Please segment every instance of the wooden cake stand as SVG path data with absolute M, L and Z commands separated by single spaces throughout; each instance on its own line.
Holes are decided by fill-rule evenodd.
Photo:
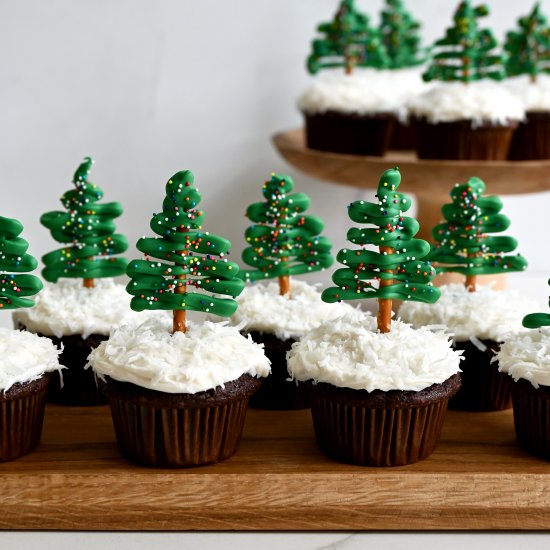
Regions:
M 390 151 L 385 157 L 372 157 L 340 154 L 319 151 L 307 148 L 303 129 L 297 129 L 274 134 L 272 139 L 277 150 L 288 163 L 309 176 L 333 183 L 368 189 L 375 189 L 381 174 L 388 168 L 398 166 L 403 177 L 400 190 L 414 194 L 417 201 L 417 217 L 421 226 L 417 237 L 432 241 L 431 228 L 441 221 L 441 206 L 450 200 L 449 193 L 453 183 L 465 183 L 471 176 L 477 176 L 486 183 L 488 194 L 501 195 L 514 195 L 540 192 L 550 190 L 550 160 L 538 161 L 459 161 L 419 160 L 413 151 Z M 502 281 L 502 277 L 490 278 Z M 449 282 L 450 278 L 446 275 L 445 282 Z

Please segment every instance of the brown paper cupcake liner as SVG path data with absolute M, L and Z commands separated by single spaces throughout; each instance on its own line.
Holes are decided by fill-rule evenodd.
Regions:
M 526 121 L 519 124 L 512 138 L 508 159 L 517 161 L 528 160 L 550 159 L 550 112 L 540 112 L 528 111 L 526 114 Z
M 135 463 L 147 466 L 168 468 L 196 466 L 219 462 L 232 456 L 237 450 L 242 435 L 249 398 L 259 385 L 259 380 L 248 375 L 243 375 L 237 380 L 226 383 L 224 388 L 191 394 L 171 394 L 146 389 L 132 384 L 119 382 L 107 378 L 105 389 L 109 399 L 118 448 L 123 456 Z
M 70 335 L 59 338 L 38 333 L 38 336 L 50 339 L 57 348 L 62 349 L 59 359 L 60 364 L 66 367 L 61 373 L 53 372 L 52 380 L 48 390 L 48 401 L 58 404 L 70 406 L 91 406 L 104 405 L 108 403 L 107 399 L 97 382 L 92 369 L 84 369 L 90 352 L 97 347 L 103 341 L 107 340 L 108 336 L 93 333 L 84 339 L 79 335 Z M 18 329 L 27 330 L 24 325 L 19 324 Z M 61 386 L 61 377 L 63 381 L 63 386 Z
M 48 384 L 52 373 L 45 373 L 41 378 L 24 384 L 16 384 L 5 393 L 0 391 L 0 462 L 13 460 L 28 454 L 36 448 L 40 440 L 42 429 Z
M 322 383 L 312 386 L 312 415 L 317 442 L 322 451 L 329 456 L 343 462 L 366 466 L 397 466 L 409 464 L 425 459 L 433 452 L 440 437 L 449 397 L 459 389 L 460 377 L 456 375 L 441 384 L 435 384 L 419 392 L 410 391 L 370 392 L 337 387 Z
M 307 147 L 317 150 L 345 154 L 379 156 L 383 156 L 388 148 L 396 118 L 393 114 L 385 113 L 362 115 L 355 113 L 344 113 L 329 110 L 323 113 L 304 113 L 305 119 L 306 141 Z
M 250 405 L 257 408 L 273 410 L 293 410 L 309 408 L 309 387 L 305 384 L 298 384 L 294 381 L 288 381 L 289 375 L 287 368 L 286 354 L 290 349 L 295 339 L 281 340 L 272 334 L 251 331 L 249 333 L 255 343 L 263 343 L 265 354 L 271 362 L 271 374 L 265 378 L 262 378 L 260 388 L 250 399 Z
M 521 379 L 517 382 L 512 384 L 512 395 L 515 431 L 518 443 L 524 450 L 536 456 L 550 460 L 550 387 L 546 386 L 533 387 L 529 381 Z
M 491 362 L 501 345 L 493 340 L 481 340 L 487 348 L 484 352 L 469 341 L 463 342 L 455 342 L 454 349 L 463 351 L 463 359 L 460 363 L 462 384 L 460 390 L 449 402 L 449 409 L 469 411 L 495 411 L 508 409 L 512 407 L 511 392 L 511 378 L 506 374 L 498 372 L 498 362 Z
M 404 123 L 397 121 L 392 132 L 389 147 L 390 150 L 407 151 L 413 151 L 417 149 L 417 133 L 416 126 L 411 123 Z
M 417 131 L 417 151 L 419 159 L 462 160 L 507 160 L 513 133 L 518 124 L 514 123 L 503 125 L 484 124 L 477 126 L 473 126 L 470 120 L 460 120 L 451 122 L 431 123 L 422 118 L 414 121 Z

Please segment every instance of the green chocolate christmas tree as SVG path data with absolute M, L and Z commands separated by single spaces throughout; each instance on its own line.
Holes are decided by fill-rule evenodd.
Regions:
M 128 264 L 127 273 L 131 279 L 126 290 L 132 295 L 131 306 L 135 311 L 152 310 L 170 310 L 174 312 L 173 332 L 186 332 L 186 310 L 192 310 L 230 317 L 238 306 L 233 298 L 241 293 L 245 283 L 237 277 L 238 264 L 228 261 L 225 257 L 229 252 L 232 243 L 221 237 L 210 234 L 202 229 L 204 213 L 196 208 L 202 197 L 194 185 L 193 172 L 187 170 L 176 173 L 166 184 L 166 196 L 163 202 L 162 212 L 154 215 L 149 226 L 160 237 L 156 238 L 141 238 L 137 243 L 137 249 L 145 254 L 145 260 L 133 260 Z M 231 296 L 232 298 L 221 298 L 211 293 Z M 188 291 L 193 286 L 195 291 Z
M 28 242 L 19 236 L 23 230 L 23 226 L 18 220 L 0 217 L 0 309 L 15 309 L 34 306 L 34 301 L 27 297 L 36 295 L 42 288 L 42 283 L 38 277 L 28 274 L 23 274 L 34 270 L 38 266 L 35 258 L 27 253 L 28 247 Z
M 488 6 L 482 5 L 473 8 L 470 1 L 466 0 L 460 3 L 454 15 L 454 26 L 446 30 L 445 36 L 434 43 L 435 52 L 431 65 L 423 76 L 424 80 L 461 81 L 466 83 L 486 78 L 503 80 L 505 73 L 502 56 L 494 50 L 497 45 L 497 41 L 490 30 L 479 28 L 478 19 L 489 14 Z
M 534 328 L 539 328 L 547 326 L 550 326 L 550 313 L 534 313 L 525 316 L 522 323 L 524 327 L 533 329 Z M 549 300 L 549 308 L 550 306 L 550 298 Z M 550 279 L 548 283 L 550 286 Z
M 529 75 L 532 82 L 536 82 L 537 76 L 543 73 L 550 73 L 550 30 L 547 19 L 541 11 L 538 1 L 529 15 L 518 19 L 519 31 L 508 31 L 504 48 L 508 54 L 506 62 L 506 69 L 508 76 Z
M 370 26 L 369 17 L 358 11 L 353 0 L 342 0 L 332 21 L 320 24 L 317 29 L 324 37 L 315 39 L 312 44 L 312 52 L 307 61 L 308 70 L 312 74 L 316 74 L 319 70 L 329 68 L 344 67 L 346 74 L 352 74 L 354 67 L 363 67 L 384 68 L 388 65 L 389 61 L 378 30 Z
M 386 0 L 386 5 L 381 14 L 382 18 L 380 29 L 382 40 L 387 52 L 389 60 L 389 68 L 394 69 L 398 69 L 412 67 L 422 64 L 426 59 L 426 53 L 420 46 L 421 41 L 419 32 L 420 30 L 420 25 L 406 8 L 402 0 Z
M 361 247 L 357 249 L 342 249 L 337 256 L 337 261 L 346 266 L 335 271 L 332 278 L 337 286 L 325 289 L 322 296 L 323 300 L 330 303 L 345 300 L 375 298 L 379 299 L 378 328 L 383 334 L 390 331 L 392 299 L 433 303 L 439 298 L 441 292 L 430 284 L 436 273 L 426 258 L 430 250 L 430 246 L 426 241 L 414 238 L 419 229 L 419 223 L 414 219 L 402 215 L 411 207 L 411 198 L 397 191 L 402 177 L 397 167 L 384 172 L 379 181 L 377 193 L 378 202 L 356 201 L 349 205 L 348 214 L 352 221 L 370 225 L 365 228 L 352 228 L 348 230 L 347 237 L 348 241 Z
M 67 192 L 60 198 L 66 212 L 54 211 L 43 214 L 40 220 L 43 225 L 50 230 L 52 237 L 65 246 L 42 257 L 45 267 L 42 272 L 44 278 L 50 282 L 56 282 L 61 278 L 82 278 L 84 286 L 90 288 L 94 286 L 94 279 L 119 276 L 126 272 L 127 259 L 114 256 L 127 250 L 128 244 L 126 237 L 115 233 L 116 228 L 113 220 L 122 214 L 122 208 L 119 202 L 99 203 L 103 196 L 103 191 L 96 185 L 88 181 L 89 173 L 94 160 L 87 156 L 74 173 L 73 182 L 75 188 Z
M 325 226 L 319 217 L 302 214 L 309 208 L 310 198 L 304 193 L 291 193 L 295 187 L 293 181 L 288 175 L 272 174 L 271 179 L 265 182 L 262 188 L 265 202 L 254 203 L 247 208 L 246 216 L 255 224 L 246 229 L 245 239 L 251 245 L 243 251 L 242 257 L 244 262 L 254 269 L 239 271 L 239 276 L 247 282 L 278 277 L 281 295 L 290 294 L 290 276 L 318 271 L 333 264 L 333 258 L 330 252 L 332 244 L 325 236 L 319 236 Z
M 437 264 L 438 272 L 452 272 L 466 275 L 466 287 L 471 291 L 476 291 L 476 276 L 484 274 L 496 274 L 514 271 L 523 271 L 528 264 L 521 255 L 505 255 L 517 248 L 517 240 L 509 236 L 491 236 L 490 234 L 503 232 L 510 226 L 510 220 L 500 212 L 503 206 L 499 196 L 483 196 L 485 185 L 479 178 L 471 177 L 466 184 L 456 184 L 451 193 L 452 203 L 442 206 L 442 213 L 446 221 L 435 226 L 432 231 L 436 244 L 432 246 L 429 259 Z

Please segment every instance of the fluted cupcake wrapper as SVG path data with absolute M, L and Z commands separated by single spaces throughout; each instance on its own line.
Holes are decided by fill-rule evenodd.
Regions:
M 436 396 L 428 396 L 424 404 L 419 403 L 415 406 L 379 406 L 368 395 L 363 406 L 361 395 L 366 393 L 359 390 L 326 391 L 326 383 L 312 387 L 312 415 L 317 442 L 322 451 L 331 457 L 343 462 L 366 466 L 399 466 L 413 463 L 426 458 L 433 452 L 440 437 L 450 395 L 455 392 L 459 385 L 459 378 L 453 377 L 446 388 Z M 415 392 L 400 392 L 410 394 Z
M 306 145 L 311 149 L 344 154 L 383 156 L 388 148 L 392 133 L 396 120 L 395 114 L 387 113 L 375 113 L 371 114 L 345 113 L 329 110 L 322 113 L 304 113 L 306 126 Z
M 454 348 L 463 351 L 464 360 L 460 363 L 462 384 L 460 389 L 455 396 L 450 399 L 449 408 L 454 410 L 477 411 L 495 411 L 508 409 L 512 407 L 511 390 L 511 379 L 507 374 L 498 372 L 498 362 L 491 362 L 500 346 L 497 342 L 483 339 L 482 343 L 488 348 L 483 352 L 470 342 L 455 342 Z
M 514 133 L 511 144 L 508 158 L 511 160 L 525 160 L 550 159 L 550 112 L 528 112 L 526 114 L 526 121 L 520 124 Z
M 471 120 L 460 120 L 433 124 L 424 119 L 413 119 L 417 130 L 417 150 L 419 159 L 464 160 L 507 160 L 513 134 L 518 123 L 509 123 L 508 125 L 484 124 L 473 126 Z
M 0 393 L 0 462 L 13 460 L 23 456 L 34 450 L 39 443 L 42 431 L 48 384 L 51 377 L 51 373 L 46 373 L 40 379 L 24 384 L 19 384 L 4 393 Z
M 107 378 L 106 389 L 110 404 L 118 448 L 122 455 L 133 462 L 146 466 L 171 468 L 196 466 L 219 462 L 232 456 L 237 450 L 242 436 L 249 398 L 259 385 L 259 381 L 247 375 L 242 376 L 248 378 L 245 385 L 229 396 L 225 395 L 217 403 L 214 390 L 197 394 L 168 394 L 166 407 L 162 405 L 162 393 L 143 389 L 143 396 L 139 397 L 140 387 L 128 384 L 123 385 L 136 388 L 134 395 L 119 391 L 121 384 Z M 225 387 L 231 391 L 231 382 Z
M 289 375 L 287 367 L 286 355 L 295 341 L 294 339 L 281 340 L 272 334 L 250 331 L 250 335 L 255 342 L 263 344 L 265 354 L 271 362 L 271 373 L 266 377 L 261 379 L 261 385 L 259 389 L 250 399 L 250 405 L 255 408 L 274 410 L 293 410 L 309 408 L 310 404 L 308 386 L 302 383 L 298 384 L 294 381 L 288 381 Z
M 550 460 L 550 387 L 541 386 L 537 389 L 533 387 L 531 383 L 525 380 L 520 380 L 513 384 L 512 394 L 515 430 L 518 443 L 523 449 L 532 454 Z

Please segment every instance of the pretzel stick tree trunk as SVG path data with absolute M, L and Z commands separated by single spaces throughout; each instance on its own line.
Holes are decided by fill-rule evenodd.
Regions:
M 390 333 L 392 310 L 392 299 L 385 299 L 379 298 L 378 301 L 379 308 L 378 309 L 377 322 L 378 330 L 382 333 Z M 380 278 L 380 288 L 391 286 L 394 280 L 390 279 L 384 279 Z M 380 247 L 380 253 L 392 254 L 395 251 L 390 247 Z M 392 273 L 392 270 L 388 270 L 384 273 Z
M 179 332 L 186 333 L 186 309 L 178 309 L 173 311 L 173 333 Z M 186 275 L 179 275 L 176 279 L 176 286 L 173 293 L 180 295 L 186 294 L 187 290 Z M 185 249 L 178 252 L 184 257 L 188 255 L 188 253 Z M 183 228 L 178 228 L 178 231 L 183 232 L 186 230 Z

